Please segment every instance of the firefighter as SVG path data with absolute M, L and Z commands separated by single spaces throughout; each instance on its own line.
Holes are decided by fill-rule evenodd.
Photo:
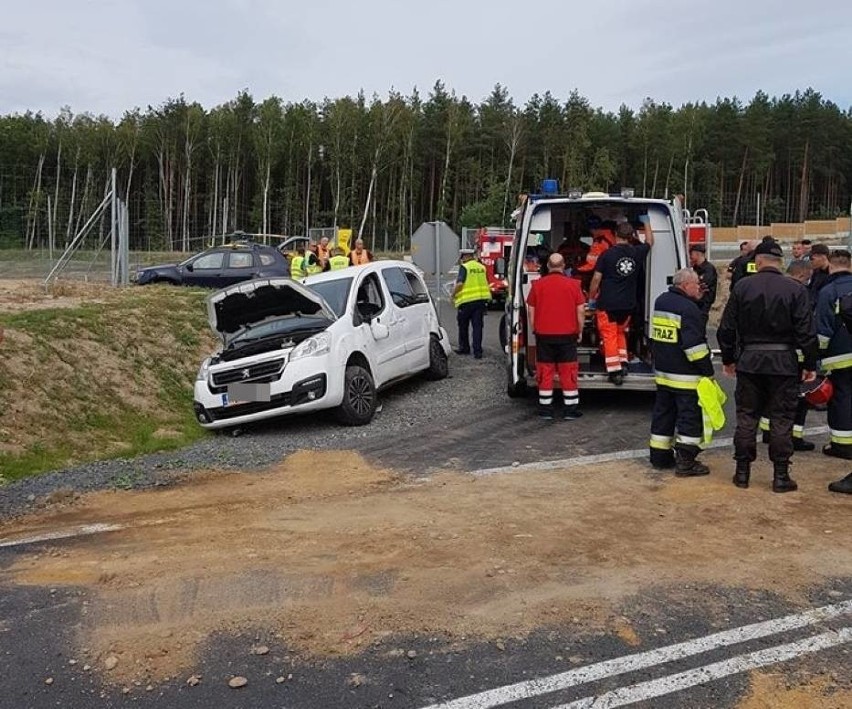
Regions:
M 817 333 L 821 358 L 821 369 L 830 374 L 834 393 L 828 404 L 828 424 L 830 431 L 830 443 L 822 449 L 826 455 L 852 460 L 852 336 L 842 322 L 839 312 L 839 302 L 842 297 L 852 292 L 852 272 L 850 268 L 850 252 L 846 250 L 834 250 L 829 259 L 829 279 L 819 292 L 816 311 Z
M 735 260 L 736 264 L 731 272 L 730 289 L 733 290 L 734 286 L 744 277 L 752 275 L 758 270 L 755 261 L 755 249 L 762 241 L 750 240 L 747 246 L 747 253 L 743 256 Z M 769 240 L 774 242 L 771 236 L 764 236 L 763 242 Z
M 329 259 L 329 270 L 340 270 L 350 266 L 350 259 L 344 255 L 343 249 L 339 247 L 333 247 L 331 250 L 331 256 Z
M 698 276 L 701 286 L 701 296 L 698 302 L 698 306 L 702 313 L 706 324 L 709 319 L 710 311 L 717 295 L 718 274 L 715 267 L 706 257 L 706 250 L 704 244 L 692 244 L 690 248 L 689 256 L 692 267 Z
M 645 228 L 645 243 L 631 245 L 630 240 L 634 234 L 633 227 L 628 223 L 619 224 L 615 233 L 616 243 L 598 258 L 589 292 L 590 307 L 597 307 L 597 326 L 602 341 L 605 364 L 610 381 L 618 387 L 623 384 L 628 359 L 626 333 L 632 315 L 636 309 L 640 262 L 644 263 L 654 239 L 647 215 L 642 218 Z
M 454 303 L 457 309 L 458 337 L 458 345 L 457 354 L 466 355 L 471 353 L 471 329 L 472 331 L 472 349 L 475 359 L 483 359 L 482 338 L 485 311 L 491 298 L 485 267 L 474 258 L 475 249 L 461 249 L 460 254 L 460 267 L 453 294 Z
M 527 299 L 530 327 L 536 337 L 536 376 L 539 392 L 539 417 L 546 419 L 554 419 L 554 375 L 558 373 L 564 401 L 563 418 L 567 420 L 579 419 L 582 414 L 579 409 L 577 342 L 584 325 L 585 311 L 585 298 L 578 281 L 565 275 L 565 261 L 559 253 L 553 253 L 547 260 L 547 275 L 534 281 Z
M 700 276 L 691 269 L 685 267 L 674 274 L 672 286 L 655 300 L 651 322 L 651 328 L 657 389 L 651 424 L 650 451 L 650 464 L 657 469 L 675 468 L 675 475 L 684 477 L 705 475 L 710 472 L 708 466 L 695 460 L 701 449 L 704 424 L 698 394 L 698 386 L 702 377 L 714 377 L 714 371 L 706 338 L 706 321 L 698 305 L 701 294 Z
M 804 430 L 809 404 L 803 393 L 800 392 L 793 423 L 793 451 L 811 451 L 815 449 L 815 444 L 804 439 Z M 787 275 L 803 285 L 808 283 L 812 270 L 810 262 L 805 260 L 796 260 L 791 262 L 787 269 Z M 762 433 L 763 443 L 769 443 L 770 419 L 766 416 L 761 416 L 759 426 Z M 797 359 L 801 368 L 804 358 L 801 350 L 797 350 Z
M 811 308 L 805 286 L 782 274 L 783 252 L 777 241 L 764 239 L 755 249 L 756 274 L 736 283 L 727 302 L 717 334 L 726 375 L 737 377 L 735 394 L 737 422 L 734 438 L 736 469 L 732 480 L 737 487 L 748 488 L 752 463 L 756 458 L 756 435 L 759 416 L 764 412 L 770 419 L 769 455 L 774 467 L 772 490 L 779 493 L 795 491 L 798 487 L 789 474 L 790 457 L 793 451 L 792 428 L 799 392 L 799 381 L 813 381 L 818 351 Z M 803 352 L 803 363 L 800 371 L 796 353 L 797 348 Z

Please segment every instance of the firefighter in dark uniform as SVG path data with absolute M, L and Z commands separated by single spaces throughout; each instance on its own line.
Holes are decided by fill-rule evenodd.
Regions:
M 817 333 L 821 359 L 821 369 L 830 374 L 834 392 L 829 402 L 827 415 L 831 442 L 822 449 L 826 455 L 852 460 L 852 336 L 844 325 L 839 314 L 839 302 L 842 297 L 852 292 L 852 273 L 850 269 L 850 252 L 845 250 L 834 250 L 829 257 L 829 279 L 819 292 L 816 311 Z
M 804 429 L 808 411 L 810 406 L 804 394 L 800 392 L 793 424 L 793 451 L 813 451 L 816 447 L 814 443 L 804 439 Z M 807 287 L 808 282 L 812 272 L 810 262 L 806 260 L 793 260 L 787 268 L 787 275 Z M 769 444 L 770 419 L 766 416 L 761 416 L 759 426 L 762 433 L 762 442 Z M 797 349 L 797 358 L 801 369 L 804 357 L 801 351 Z M 813 310 L 815 303 L 808 294 Z
M 731 274 L 730 290 L 732 291 L 736 284 L 745 277 L 752 275 L 757 272 L 757 266 L 755 262 L 756 248 L 760 243 L 771 241 L 775 243 L 771 236 L 765 236 L 761 242 L 754 241 L 750 242 L 751 248 L 750 252 L 743 258 L 738 261 Z
M 716 268 L 706 257 L 706 250 L 704 244 L 692 244 L 690 248 L 690 260 L 693 269 L 699 277 L 701 288 L 701 293 L 698 304 L 706 323 L 709 319 L 710 310 L 717 297 L 718 275 Z
M 691 269 L 682 269 L 674 275 L 672 286 L 655 300 L 651 324 L 657 390 L 651 425 L 650 462 L 654 468 L 663 469 L 674 467 L 676 476 L 696 476 L 709 474 L 709 468 L 695 459 L 700 452 L 703 435 L 703 416 L 698 397 L 698 385 L 702 377 L 714 377 L 714 371 L 706 338 L 706 322 L 697 302 L 701 294 L 700 277 Z
M 769 456 L 774 465 L 773 492 L 789 492 L 798 489 L 789 474 L 790 458 L 793 452 L 792 429 L 799 393 L 799 381 L 814 381 L 818 350 L 812 311 L 805 287 L 782 273 L 783 251 L 778 243 L 765 238 L 755 249 L 756 274 L 737 283 L 732 291 L 717 332 L 725 373 L 737 377 L 735 394 L 737 422 L 734 440 L 736 468 L 733 480 L 737 487 L 748 488 L 752 461 L 756 460 L 756 433 L 762 411 L 770 418 Z M 797 347 L 803 356 L 801 375 L 796 352 Z
M 628 223 L 622 223 L 617 226 L 615 235 L 616 243 L 602 254 L 597 260 L 589 291 L 590 306 L 595 300 L 597 325 L 601 340 L 606 369 L 610 381 L 617 386 L 622 386 L 627 367 L 628 358 L 626 332 L 637 305 L 637 283 L 640 270 L 640 262 L 644 262 L 654 242 L 654 238 L 648 215 L 642 215 L 641 219 L 644 225 L 645 242 L 632 246 L 630 242 L 634 235 L 633 227 Z

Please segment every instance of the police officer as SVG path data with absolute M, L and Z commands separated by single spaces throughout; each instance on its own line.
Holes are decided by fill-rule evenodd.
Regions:
M 830 443 L 823 448 L 823 454 L 852 460 L 852 336 L 843 323 L 839 314 L 839 302 L 842 297 L 852 292 L 852 272 L 850 268 L 850 252 L 845 250 L 834 250 L 829 257 L 829 279 L 819 292 L 816 311 L 817 333 L 821 359 L 821 370 L 830 373 L 834 392 L 828 404 L 828 424 L 830 432 Z
M 477 360 L 483 357 L 482 340 L 484 317 L 491 295 L 484 266 L 474 259 L 475 249 L 461 249 L 460 254 L 460 264 L 458 276 L 453 293 L 454 303 L 457 309 L 458 339 L 457 354 L 467 355 L 471 353 L 471 341 L 470 330 L 472 330 L 473 355 Z
M 706 321 L 697 303 L 701 295 L 700 277 L 691 269 L 685 268 L 675 273 L 672 286 L 655 301 L 651 321 L 651 328 L 657 389 L 651 425 L 650 462 L 655 469 L 675 468 L 675 475 L 684 477 L 705 475 L 710 472 L 706 465 L 695 460 L 700 451 L 703 435 L 703 416 L 698 397 L 698 385 L 701 378 L 714 376 L 711 354 L 706 339 Z
M 818 353 L 812 313 L 805 287 L 782 273 L 783 252 L 778 242 L 765 238 L 755 249 L 756 274 L 735 284 L 727 303 L 717 332 L 725 373 L 737 377 L 735 396 L 737 421 L 734 442 L 736 467 L 733 480 L 736 487 L 748 488 L 752 461 L 756 460 L 756 434 L 761 411 L 770 418 L 769 456 L 774 465 L 773 491 L 781 493 L 797 490 L 797 485 L 789 476 L 789 463 L 793 451 L 792 428 L 799 392 L 799 381 L 812 381 L 815 377 L 816 358 Z M 796 348 L 802 350 L 803 362 L 800 375 Z
M 615 236 L 616 243 L 598 257 L 589 291 L 589 299 L 597 309 L 597 326 L 602 341 L 605 364 L 610 381 L 617 386 L 622 386 L 627 362 L 627 352 L 626 331 L 637 304 L 637 286 L 640 262 L 644 262 L 654 241 L 653 232 L 649 225 L 648 214 L 639 218 L 644 222 L 645 243 L 631 244 L 634 233 L 633 227 L 625 222 L 617 225 Z

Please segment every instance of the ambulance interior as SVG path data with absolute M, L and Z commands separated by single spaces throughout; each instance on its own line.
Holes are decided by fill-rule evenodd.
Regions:
M 594 269 L 585 258 L 593 242 L 592 230 L 606 219 L 618 222 L 626 220 L 635 226 L 637 235 L 644 237 L 644 230 L 639 220 L 640 215 L 648 215 L 655 242 L 649 253 L 639 288 L 644 297 L 639 298 L 638 313 L 633 319 L 628 336 L 629 372 L 650 373 L 652 369 L 650 343 L 647 336 L 649 315 L 654 299 L 667 288 L 675 271 L 680 267 L 678 254 L 682 251 L 676 244 L 675 229 L 665 205 L 621 200 L 577 204 L 548 202 L 536 204 L 522 253 L 517 258 L 523 258 L 521 283 L 524 302 L 533 281 L 545 274 L 547 258 L 556 250 L 565 256 L 567 273 L 579 279 L 587 296 Z M 587 311 L 584 330 L 577 350 L 581 373 L 606 373 L 594 312 Z M 535 366 L 535 337 L 527 330 L 526 364 L 532 374 Z

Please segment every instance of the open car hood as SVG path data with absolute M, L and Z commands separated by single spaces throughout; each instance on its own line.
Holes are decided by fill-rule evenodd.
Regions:
M 211 294 L 207 299 L 208 322 L 212 330 L 223 337 L 233 334 L 246 325 L 254 325 L 271 318 L 281 317 L 298 313 L 305 315 L 320 315 L 331 321 L 337 320 L 336 316 L 330 307 L 322 297 L 308 288 L 288 278 L 277 277 L 256 279 L 235 284 Z

